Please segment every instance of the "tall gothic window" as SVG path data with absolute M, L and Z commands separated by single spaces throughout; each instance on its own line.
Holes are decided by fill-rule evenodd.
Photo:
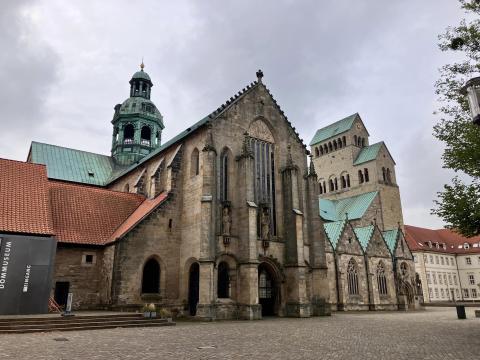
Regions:
M 222 154 L 220 159 L 221 163 L 220 166 L 220 175 L 221 179 L 220 184 L 221 188 L 220 189 L 220 197 L 222 201 L 224 201 L 228 200 L 228 194 L 229 180 L 228 176 L 229 166 L 229 159 L 227 150 L 225 150 Z
M 380 295 L 386 295 L 388 294 L 387 283 L 384 264 L 380 261 L 377 266 L 377 268 L 376 272 L 378 289 Z
M 190 167 L 191 176 L 194 176 L 199 175 L 199 152 L 197 148 L 195 148 L 192 152 L 191 156 L 191 160 Z
M 355 262 L 353 258 L 351 258 L 347 266 L 347 272 L 348 294 L 351 295 L 357 295 L 359 294 L 358 285 L 358 278 L 357 267 Z
M 364 178 L 363 173 L 361 170 L 358 170 L 359 183 L 362 184 L 364 182 Z
M 255 163 L 254 175 L 255 183 L 254 189 L 255 201 L 258 204 L 264 204 L 268 205 L 270 209 L 269 213 L 270 217 L 270 232 L 272 235 L 276 235 L 276 210 L 275 187 L 275 171 L 274 148 L 274 144 L 266 141 L 254 138 L 250 138 L 250 145 L 254 155 Z

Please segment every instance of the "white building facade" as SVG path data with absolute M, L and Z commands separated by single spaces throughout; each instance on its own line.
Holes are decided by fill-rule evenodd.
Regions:
M 407 242 L 414 256 L 415 271 L 421 282 L 424 301 L 426 303 L 462 301 L 480 301 L 480 290 L 479 286 L 480 276 L 480 237 L 468 239 L 461 236 L 448 229 L 433 230 L 406 225 L 405 229 Z

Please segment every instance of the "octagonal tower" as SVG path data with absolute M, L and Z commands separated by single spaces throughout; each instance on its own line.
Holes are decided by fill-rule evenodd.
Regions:
M 113 128 L 112 148 L 111 153 L 116 162 L 121 165 L 129 165 L 139 160 L 161 145 L 161 133 L 164 128 L 163 119 L 162 115 L 150 99 L 151 91 L 153 84 L 149 76 L 144 70 L 143 61 L 140 66 L 141 70 L 136 72 L 129 81 L 130 85 L 130 97 L 121 104 L 117 104 L 114 108 L 115 112 L 112 120 Z

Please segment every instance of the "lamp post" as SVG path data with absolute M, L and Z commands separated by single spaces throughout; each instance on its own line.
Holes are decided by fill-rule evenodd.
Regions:
M 473 123 L 480 127 L 480 77 L 474 77 L 467 81 L 465 85 L 461 89 L 460 91 L 462 94 L 467 96 L 468 101 Z

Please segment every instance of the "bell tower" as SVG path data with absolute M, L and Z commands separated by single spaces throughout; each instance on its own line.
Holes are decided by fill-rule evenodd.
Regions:
M 164 128 L 163 117 L 150 98 L 153 84 L 149 76 L 144 70 L 143 60 L 139 70 L 132 77 L 130 81 L 130 97 L 121 104 L 117 104 L 114 108 L 115 112 L 112 120 L 113 128 L 112 146 L 111 155 L 118 164 L 127 166 L 139 160 L 161 145 L 161 133 Z

